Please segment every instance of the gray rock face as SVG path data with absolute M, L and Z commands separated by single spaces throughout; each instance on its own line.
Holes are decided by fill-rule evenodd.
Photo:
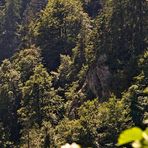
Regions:
M 83 92 L 86 90 L 88 90 L 92 92 L 96 97 L 100 98 L 102 98 L 98 101 L 103 102 L 107 101 L 111 95 L 110 91 L 111 75 L 108 65 L 106 64 L 107 58 L 108 57 L 104 54 L 100 56 L 95 64 L 92 65 L 87 74 L 86 79 L 82 87 L 77 93 L 76 97 L 71 101 L 69 109 L 67 112 L 68 116 L 72 119 L 76 118 L 77 112 L 77 108 L 86 101 L 87 98 L 83 97 Z
M 94 64 L 89 71 L 87 77 L 87 81 L 86 79 L 88 87 L 96 97 L 104 98 L 108 98 L 110 95 L 110 88 L 111 74 L 109 70 L 108 64 L 107 66 L 106 64 L 107 58 L 105 54 L 103 55 L 102 55 L 98 58 L 97 63 Z

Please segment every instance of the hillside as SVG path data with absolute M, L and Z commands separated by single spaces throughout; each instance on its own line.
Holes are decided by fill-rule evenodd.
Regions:
M 25 0 L 0 0 L 0 148 L 13 148 L 17 147 L 24 148 L 58 148 L 66 143 L 71 143 L 76 142 L 85 148 L 89 147 L 96 148 L 115 148 L 119 134 L 124 130 L 136 125 L 145 130 L 144 120 L 148 119 L 148 20 L 148 0 Z

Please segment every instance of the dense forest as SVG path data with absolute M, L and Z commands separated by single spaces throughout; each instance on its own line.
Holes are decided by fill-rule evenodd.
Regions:
M 143 122 L 148 119 L 148 19 L 148 0 L 0 0 L 0 148 L 58 148 L 67 143 L 75 143 L 79 144 L 84 148 L 115 148 L 120 132 L 131 127 L 137 126 L 144 130 L 146 126 Z

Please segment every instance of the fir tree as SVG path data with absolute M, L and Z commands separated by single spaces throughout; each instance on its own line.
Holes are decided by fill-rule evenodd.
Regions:
M 9 60 L 4 60 L 0 68 L 0 119 L 3 123 L 6 128 L 10 133 L 10 135 L 9 140 L 16 143 L 19 139 L 19 131 L 20 129 L 18 121 L 17 110 L 19 108 L 20 104 L 20 93 L 21 95 L 20 86 L 21 86 L 20 75 L 14 68 L 12 64 L 11 64 Z
M 18 25 L 20 21 L 20 0 L 10 0 L 12 1 L 7 0 L 5 5 L 4 18 L 2 24 L 3 22 L 2 33 L 0 39 L 0 46 L 1 56 L 1 60 L 8 57 L 12 56 L 12 55 L 17 49 L 19 44 L 18 33 Z
M 45 9 L 42 13 L 39 20 L 36 23 L 32 29 L 34 36 L 33 35 L 33 40 L 35 39 L 36 44 L 39 45 L 42 50 L 43 56 L 47 65 L 48 68 L 49 66 L 49 70 L 53 70 L 57 68 L 58 65 L 59 67 L 60 61 L 60 54 L 71 54 L 72 52 L 72 48 L 74 48 L 75 47 L 78 40 L 78 36 L 80 32 L 84 27 L 86 24 L 87 26 L 87 19 L 88 21 L 87 15 L 83 13 L 83 10 L 80 2 L 76 0 L 66 1 L 68 0 L 50 0 L 47 5 Z

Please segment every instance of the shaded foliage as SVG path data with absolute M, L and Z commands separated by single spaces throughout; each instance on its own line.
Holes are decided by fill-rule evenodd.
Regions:
M 105 148 L 112 148 L 116 146 L 118 136 L 121 131 L 135 125 L 144 129 L 143 121 L 148 118 L 148 89 L 147 85 L 148 67 L 148 59 L 147 46 L 148 42 L 147 33 L 147 20 L 148 2 L 145 0 L 101 0 L 48 0 L 50 1 L 30 0 L 25 1 L 19 0 L 6 0 L 0 2 L 0 61 L 6 58 L 11 57 L 1 62 L 0 69 L 0 147 L 27 147 L 48 148 L 59 147 L 64 144 L 76 142 L 84 147 Z

